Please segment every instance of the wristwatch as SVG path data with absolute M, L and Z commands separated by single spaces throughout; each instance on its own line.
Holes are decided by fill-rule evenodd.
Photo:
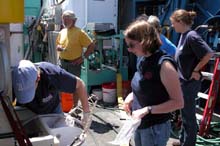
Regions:
M 148 114 L 152 114 L 152 107 L 150 106 L 148 106 Z

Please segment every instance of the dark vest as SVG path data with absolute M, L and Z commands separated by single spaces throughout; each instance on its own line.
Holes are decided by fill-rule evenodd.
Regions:
M 137 71 L 134 76 L 132 80 L 132 89 L 135 97 L 134 98 L 133 104 L 132 106 L 132 110 L 136 110 L 144 107 L 147 106 L 157 105 L 165 102 L 169 100 L 169 96 L 164 86 L 161 81 L 160 74 L 161 65 L 164 60 L 168 60 L 174 64 L 175 67 L 175 64 L 173 60 L 170 56 L 163 54 L 160 50 L 149 57 L 142 57 L 137 66 Z M 156 114 L 146 115 L 144 118 L 143 116 L 141 124 L 139 127 L 140 129 L 145 128 L 147 128 L 153 125 L 162 123 L 166 121 L 170 118 L 170 113 L 165 113 L 167 114 Z

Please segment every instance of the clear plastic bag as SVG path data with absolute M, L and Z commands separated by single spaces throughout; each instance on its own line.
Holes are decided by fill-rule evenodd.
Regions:
M 127 120 L 122 127 L 114 140 L 115 141 L 107 142 L 113 145 L 124 145 L 128 144 L 131 138 L 134 134 L 135 130 L 137 129 L 141 122 L 141 119 L 136 119 L 130 118 L 132 119 Z

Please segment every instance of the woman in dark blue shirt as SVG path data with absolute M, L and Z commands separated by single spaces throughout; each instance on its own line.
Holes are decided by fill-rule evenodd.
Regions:
M 155 28 L 147 22 L 143 20 L 144 21 L 136 21 L 130 24 L 124 33 L 126 43 L 128 47 L 128 51 L 134 54 L 140 58 L 140 59 L 137 65 L 137 70 L 133 77 L 131 85 L 132 87 L 132 92 L 126 97 L 124 107 L 125 111 L 131 113 L 133 118 L 141 119 L 141 123 L 138 128 L 135 132 L 135 146 L 165 146 L 169 138 L 170 134 L 170 112 L 174 111 L 183 107 L 183 100 L 178 74 L 175 68 L 175 64 L 172 57 L 166 55 L 160 50 L 161 42 L 159 34 Z
M 195 31 L 191 30 L 191 27 L 196 14 L 194 11 L 188 11 L 181 9 L 174 11 L 170 18 L 172 25 L 177 33 L 182 33 L 176 50 L 175 58 L 177 62 L 179 76 L 184 97 L 184 107 L 181 111 L 182 118 L 183 124 L 181 131 L 180 140 L 181 145 L 186 146 L 195 146 L 196 142 L 197 128 L 196 116 L 195 111 L 196 106 L 195 103 L 195 98 L 196 98 L 201 86 L 201 71 L 204 66 L 208 63 L 212 55 L 212 50 L 207 44 Z

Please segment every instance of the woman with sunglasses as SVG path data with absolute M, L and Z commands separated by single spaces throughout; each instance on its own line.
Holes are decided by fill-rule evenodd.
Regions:
M 131 113 L 133 118 L 141 119 L 141 123 L 135 132 L 134 140 L 136 146 L 166 146 L 168 140 L 170 135 L 170 112 L 183 108 L 184 105 L 182 93 L 178 76 L 178 74 L 175 67 L 175 63 L 171 57 L 166 55 L 159 49 L 161 45 L 161 41 L 158 33 L 156 29 L 146 21 L 135 21 L 128 26 L 124 33 L 126 43 L 128 47 L 128 51 L 141 58 L 137 65 L 137 70 L 134 75 L 131 84 L 132 88 L 132 92 L 125 98 L 124 108 L 126 112 Z

